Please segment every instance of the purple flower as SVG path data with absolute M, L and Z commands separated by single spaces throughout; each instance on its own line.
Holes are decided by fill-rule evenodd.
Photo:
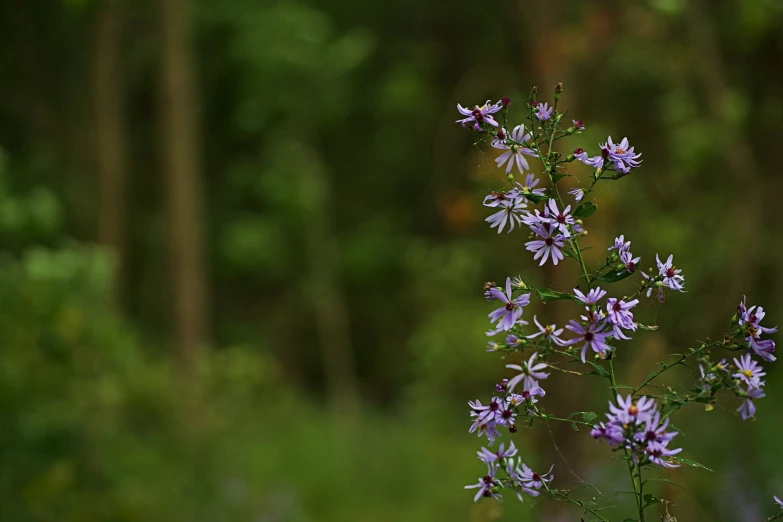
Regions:
M 646 444 L 653 442 L 665 444 L 672 440 L 678 433 L 676 432 L 666 432 L 669 422 L 668 416 L 661 424 L 660 419 L 660 412 L 656 411 L 651 415 L 644 418 L 644 428 L 635 435 L 635 438 L 638 442 Z
M 527 488 L 536 490 L 540 489 L 553 480 L 552 471 L 554 464 L 546 474 L 540 474 L 532 471 L 526 464 L 522 463 L 522 473 L 517 468 L 517 474 L 522 485 Z
M 760 378 L 766 375 L 756 361 L 752 360 L 750 355 L 747 354 L 740 357 L 740 360 L 734 358 L 734 362 L 737 367 L 738 372 L 732 375 L 733 376 L 745 382 L 748 386 L 758 388 L 761 383 Z
M 673 290 L 683 291 L 684 276 L 679 275 L 682 269 L 675 269 L 673 262 L 673 255 L 670 255 L 665 263 L 661 262 L 657 253 L 656 255 L 656 260 L 659 270 L 659 275 L 663 277 L 663 282 L 665 286 Z
M 473 424 L 469 429 L 469 433 L 477 432 L 478 437 L 485 435 L 491 445 L 497 437 L 500 437 L 500 433 L 497 428 L 495 420 L 481 420 L 477 417 Z
M 668 468 L 672 468 L 679 467 L 679 464 L 673 463 L 663 459 L 667 457 L 675 455 L 681 452 L 682 448 L 671 450 L 667 448 L 665 443 L 651 442 L 647 445 L 646 454 L 652 463 Z
M 746 420 L 755 416 L 756 408 L 753 401 L 756 399 L 765 397 L 765 394 L 761 388 L 756 388 L 748 387 L 748 389 L 745 393 L 746 397 L 740 406 L 736 411 L 740 412 L 743 420 Z
M 620 260 L 624 265 L 624 269 L 630 272 L 634 272 L 640 260 L 640 257 L 633 258 L 633 254 L 629 251 L 625 251 L 620 254 Z
M 545 215 L 550 217 L 552 225 L 559 228 L 564 235 L 568 236 L 569 234 L 568 225 L 572 225 L 575 223 L 575 219 L 569 214 L 571 207 L 569 204 L 561 213 L 554 199 L 549 199 L 548 206 L 544 208 Z
M 538 401 L 536 397 L 541 397 L 545 396 L 545 391 L 539 386 L 534 386 L 529 389 L 525 389 L 519 394 L 512 393 L 508 399 L 508 404 L 514 407 L 528 401 L 532 404 L 534 404 Z
M 457 105 L 458 111 L 467 118 L 455 121 L 464 127 L 472 123 L 479 125 L 483 122 L 498 128 L 498 124 L 491 115 L 501 110 L 501 105 L 499 104 L 492 105 L 488 99 L 485 104 L 481 106 L 476 105 L 472 110 L 461 106 L 460 104 Z
M 608 415 L 611 421 L 617 421 L 623 424 L 627 424 L 637 422 L 640 417 L 642 421 L 646 420 L 647 416 L 653 412 L 656 406 L 654 400 L 643 397 L 636 402 L 633 401 L 632 395 L 628 395 L 624 400 L 618 393 L 617 398 L 617 405 L 610 402 L 608 407 L 612 415 Z
M 524 380 L 524 389 L 529 390 L 538 386 L 538 380 L 545 379 L 550 375 L 541 371 L 547 368 L 547 364 L 543 362 L 535 363 L 539 353 L 535 352 L 527 362 L 523 362 L 522 366 L 513 364 L 506 365 L 507 368 L 522 372 L 508 381 L 508 389 L 511 393 L 520 381 Z
M 576 130 L 580 131 L 585 129 L 585 127 L 584 123 L 580 120 L 572 120 L 574 126 Z
M 615 238 L 613 245 L 608 248 L 608 251 L 617 250 L 618 254 L 624 252 L 629 251 L 631 243 L 631 241 L 625 241 L 624 235 Z
M 500 350 L 500 346 L 497 342 L 493 341 L 489 341 L 487 345 L 487 352 L 494 352 Z
M 774 362 L 776 358 L 773 353 L 776 347 L 774 341 L 770 339 L 761 340 L 760 337 L 751 335 L 746 338 L 751 349 L 758 355 L 768 362 Z
M 574 198 L 577 203 L 581 201 L 583 198 L 585 194 L 584 190 L 580 188 L 579 188 L 569 191 L 568 193 L 574 196 Z
M 629 338 L 623 333 L 621 329 L 635 331 L 637 327 L 633 319 L 633 314 L 630 310 L 638 304 L 639 300 L 635 299 L 628 302 L 614 298 L 607 298 L 607 305 L 608 320 L 613 327 L 614 336 L 620 339 L 628 340 Z
M 543 335 L 542 339 L 553 342 L 558 345 L 563 346 L 564 341 L 558 337 L 563 333 L 563 328 L 557 329 L 555 324 L 542 326 L 537 320 L 537 316 L 534 315 L 534 322 L 540 331 L 527 336 L 528 340 Z
M 482 205 L 489 207 L 496 207 L 500 205 L 506 205 L 507 203 L 516 201 L 519 197 L 519 191 L 515 188 L 506 192 L 500 191 L 491 191 L 485 198 Z
M 477 484 L 465 486 L 465 489 L 469 489 L 478 488 L 479 490 L 474 497 L 474 502 L 477 502 L 482 496 L 494 498 L 498 500 L 502 500 L 502 496 L 493 492 L 491 488 L 498 486 L 502 486 L 502 484 L 499 480 L 495 479 L 496 469 L 496 465 L 492 464 L 487 464 L 487 474 L 484 476 L 479 478 Z
M 504 303 L 504 306 L 494 311 L 488 315 L 492 323 L 498 322 L 499 327 L 507 331 L 511 329 L 516 321 L 522 316 L 522 308 L 530 303 L 530 293 L 523 294 L 514 299 L 512 295 L 511 279 L 507 277 L 506 284 L 506 295 L 499 288 L 492 288 L 490 291 L 492 295 Z
M 495 148 L 500 149 L 505 151 L 495 160 L 498 166 L 501 167 L 506 163 L 506 173 L 510 173 L 515 162 L 520 174 L 523 174 L 525 170 L 530 170 L 529 164 L 523 155 L 534 156 L 538 155 L 534 151 L 526 147 L 523 147 L 520 143 L 527 142 L 531 137 L 530 133 L 524 134 L 525 129 L 523 125 L 519 125 L 513 129 L 511 136 L 512 143 L 507 144 L 507 140 L 493 140 L 492 145 Z
M 527 206 L 526 202 L 521 198 L 517 199 L 507 200 L 500 204 L 502 210 L 484 219 L 489 222 L 492 228 L 498 227 L 498 234 L 502 232 L 507 223 L 509 224 L 508 232 L 513 231 L 515 224 L 521 223 L 521 213 Z
M 565 341 L 564 345 L 569 346 L 584 341 L 581 353 L 581 359 L 584 364 L 587 361 L 585 355 L 588 348 L 592 348 L 594 352 L 604 355 L 612 349 L 606 343 L 606 339 L 611 336 L 611 332 L 600 332 L 599 330 L 603 328 L 603 323 L 590 322 L 586 327 L 572 319 L 569 324 L 565 328 L 570 330 L 578 335 L 578 337 Z
M 526 177 L 524 185 L 519 182 L 516 182 L 517 187 L 522 195 L 531 195 L 542 196 L 546 193 L 544 188 L 535 188 L 541 181 L 533 175 L 535 174 L 529 173 Z
M 639 166 L 641 162 L 637 161 L 641 154 L 634 154 L 634 148 L 630 146 L 626 137 L 618 144 L 613 143 L 610 135 L 607 143 L 600 145 L 602 149 L 608 150 L 608 157 L 614 164 L 615 170 L 621 173 L 625 174 L 629 173 L 631 169 Z
M 518 346 L 522 344 L 522 339 L 513 334 L 509 334 L 506 338 L 506 344 L 512 346 Z
M 593 438 L 597 440 L 604 439 L 613 447 L 617 446 L 623 443 L 625 439 L 622 427 L 615 422 L 611 422 L 608 425 L 602 422 L 593 427 L 590 433 Z
M 491 421 L 495 421 L 498 413 L 502 406 L 503 400 L 494 396 L 488 404 L 484 405 L 478 400 L 474 402 L 467 402 L 471 408 L 471 417 L 475 417 L 479 422 Z
M 590 166 L 597 169 L 603 166 L 604 159 L 601 155 L 590 158 L 586 152 L 582 148 L 578 148 L 573 151 L 574 158 L 580 161 L 586 165 Z
M 584 294 L 579 290 L 575 288 L 574 293 L 578 300 L 589 306 L 595 304 L 606 295 L 606 291 L 600 289 L 600 287 L 593 288 L 595 289 L 590 289 L 587 295 Z
M 540 265 L 543 265 L 551 255 L 553 264 L 557 265 L 560 260 L 565 259 L 561 250 L 564 246 L 564 242 L 567 236 L 557 233 L 557 227 L 551 224 L 548 226 L 542 223 L 538 223 L 530 226 L 531 230 L 538 235 L 541 239 L 534 240 L 524 243 L 528 251 L 535 252 L 534 260 L 541 258 Z
M 482 446 L 481 451 L 477 452 L 479 459 L 486 464 L 490 464 L 498 462 L 506 458 L 514 457 L 517 453 L 517 450 L 512 440 L 508 448 L 508 449 L 504 451 L 504 445 L 502 442 L 497 452 L 493 452 Z
M 779 497 L 775 496 L 773 496 L 773 498 L 778 505 L 782 508 L 783 508 L 783 502 Z
M 548 103 L 544 103 L 537 106 L 537 110 L 536 117 L 541 121 L 546 121 L 552 116 L 553 108 L 548 107 Z

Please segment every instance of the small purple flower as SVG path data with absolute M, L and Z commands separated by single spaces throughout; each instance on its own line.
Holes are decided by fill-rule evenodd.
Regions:
M 656 260 L 659 270 L 659 275 L 663 277 L 663 282 L 665 286 L 672 290 L 683 291 L 684 276 L 679 275 L 682 269 L 675 269 L 673 262 L 673 255 L 668 256 L 666 263 L 662 263 L 659 258 L 658 254 L 656 254 Z
M 506 205 L 507 203 L 516 201 L 519 197 L 519 191 L 515 188 L 506 192 L 500 191 L 491 191 L 485 198 L 482 205 L 489 207 L 496 207 L 500 205 Z
M 522 195 L 530 195 L 543 196 L 546 189 L 542 188 L 535 188 L 541 181 L 537 178 L 530 172 L 526 177 L 524 185 L 519 182 L 516 182 L 516 186 L 518 187 L 519 191 Z
M 508 143 L 508 140 L 493 140 L 492 145 L 495 148 L 500 149 L 505 151 L 495 160 L 498 166 L 501 167 L 506 163 L 506 173 L 510 173 L 515 163 L 521 175 L 526 170 L 530 170 L 530 167 L 523 155 L 534 156 L 538 155 L 534 151 L 519 144 L 529 141 L 531 137 L 530 133 L 525 134 L 525 129 L 524 125 L 518 125 L 512 130 L 511 137 L 512 143 Z
M 570 330 L 578 335 L 578 337 L 565 341 L 564 345 L 572 345 L 584 341 L 581 353 L 581 359 L 584 364 L 586 361 L 586 352 L 589 347 L 595 352 L 604 355 L 612 349 L 606 343 L 606 339 L 611 336 L 611 332 L 599 332 L 603 327 L 603 323 L 590 322 L 586 327 L 572 319 L 569 324 L 565 328 Z
M 492 444 L 496 438 L 500 437 L 500 433 L 497 428 L 497 423 L 493 420 L 481 420 L 478 416 L 469 429 L 469 433 L 477 432 L 477 436 L 480 437 L 485 434 L 490 444 Z
M 585 194 L 584 190 L 580 188 L 579 188 L 569 191 L 568 193 L 574 196 L 574 198 L 577 203 L 581 201 L 583 198 Z
M 608 247 L 608 251 L 615 250 L 620 254 L 624 252 L 629 251 L 631 243 L 631 241 L 625 241 L 624 235 L 615 238 L 613 246 Z
M 669 457 L 677 454 L 681 452 L 682 448 L 671 450 L 667 448 L 665 443 L 654 442 L 650 442 L 646 449 L 646 453 L 651 462 L 660 466 L 668 468 L 672 468 L 679 467 L 679 464 L 673 463 L 663 459 Z
M 545 391 L 539 386 L 534 386 L 529 389 L 525 389 L 519 394 L 513 393 L 509 395 L 508 402 L 511 406 L 518 406 L 523 403 L 528 401 L 532 404 L 536 404 L 538 400 L 537 397 L 541 397 L 545 396 Z
M 670 421 L 668 417 L 661 423 L 660 416 L 660 412 L 656 411 L 652 415 L 647 417 L 644 421 L 644 429 L 636 434 L 635 438 L 638 442 L 646 444 L 653 442 L 664 444 L 672 440 L 678 433 L 676 432 L 665 432 L 668 426 Z
M 614 336 L 620 339 L 628 340 L 629 338 L 621 331 L 623 329 L 635 331 L 637 328 L 633 318 L 633 314 L 630 310 L 639 303 L 639 299 L 634 299 L 628 302 L 614 298 L 607 298 L 607 310 L 609 323 L 613 326 Z
M 492 323 L 498 322 L 498 326 L 507 331 L 511 329 L 515 323 L 522 315 L 522 308 L 530 303 L 530 293 L 523 294 L 514 299 L 512 295 L 511 279 L 507 277 L 506 284 L 506 291 L 505 295 L 499 288 L 492 288 L 490 291 L 492 295 L 504 303 L 504 306 L 494 311 L 488 315 Z
M 637 422 L 641 418 L 642 421 L 646 420 L 647 416 L 653 412 L 656 407 L 654 399 L 643 397 L 636 402 L 633 401 L 632 395 L 628 395 L 625 400 L 618 394 L 616 399 L 617 405 L 611 402 L 609 404 L 609 409 L 611 413 L 609 416 L 612 421 L 616 420 L 623 424 L 627 424 Z
M 500 204 L 501 210 L 484 219 L 491 224 L 491 228 L 498 227 L 498 233 L 502 233 L 507 223 L 509 224 L 508 233 L 514 229 L 515 225 L 522 222 L 521 215 L 522 211 L 526 208 L 527 204 L 522 198 L 511 200 L 506 200 Z
M 593 288 L 595 289 L 590 289 L 587 295 L 583 294 L 579 289 L 574 288 L 574 293 L 578 300 L 589 306 L 595 304 L 606 295 L 606 291 L 600 289 L 600 287 Z
M 501 104 L 491 104 L 489 99 L 485 104 L 481 106 L 476 105 L 473 109 L 464 108 L 459 103 L 457 106 L 459 112 L 467 118 L 455 121 L 464 127 L 472 123 L 479 125 L 483 122 L 498 128 L 498 124 L 491 115 L 501 110 Z
M 494 352 L 500 350 L 500 346 L 497 342 L 493 341 L 489 341 L 487 345 L 487 352 Z
M 750 308 L 746 308 L 745 304 L 746 298 L 743 296 L 743 300 L 738 307 L 740 313 L 739 324 L 743 325 L 747 324 L 753 327 L 757 332 L 766 333 L 773 333 L 777 332 L 777 327 L 769 328 L 760 326 L 760 321 L 766 316 L 763 307 L 759 306 L 751 306 Z
M 552 225 L 559 228 L 564 235 L 568 236 L 569 234 L 568 226 L 575 224 L 575 219 L 569 214 L 571 207 L 570 205 L 566 206 L 562 212 L 558 209 L 557 202 L 553 199 L 549 199 L 548 206 L 544 210 L 546 215 L 550 217 Z
M 585 129 L 585 127 L 584 123 L 580 120 L 572 120 L 573 126 L 574 126 L 576 130 L 581 131 Z
M 495 479 L 496 469 L 496 465 L 492 464 L 487 464 L 487 474 L 484 476 L 479 478 L 477 484 L 465 486 L 465 489 L 469 489 L 478 488 L 479 490 L 474 497 L 474 502 L 476 502 L 482 497 L 490 497 L 498 500 L 502 500 L 502 496 L 493 492 L 491 488 L 498 486 L 502 486 L 502 484 L 499 480 Z
M 763 359 L 768 362 L 773 362 L 777 359 L 773 354 L 776 347 L 774 341 L 770 339 L 760 339 L 760 337 L 750 335 L 746 339 L 749 345 L 752 350 Z
M 552 341 L 559 346 L 563 346 L 564 341 L 558 337 L 563 333 L 563 328 L 557 329 L 555 324 L 542 326 L 537 320 L 537 316 L 534 315 L 534 322 L 540 331 L 527 336 L 528 340 L 543 335 L 542 339 L 548 341 Z
M 474 402 L 467 402 L 471 408 L 471 417 L 475 417 L 479 422 L 495 421 L 498 413 L 502 406 L 503 400 L 494 396 L 488 404 L 484 405 L 478 400 Z
M 578 148 L 573 151 L 574 158 L 587 165 L 597 169 L 603 167 L 604 159 L 601 155 L 590 158 L 586 152 L 582 148 Z
M 738 372 L 732 375 L 733 376 L 745 382 L 748 386 L 758 388 L 761 383 L 760 379 L 766 374 L 758 364 L 753 360 L 749 354 L 747 354 L 740 357 L 740 360 L 734 358 L 734 362 L 737 367 Z
M 534 260 L 541 258 L 540 265 L 544 265 L 551 254 L 553 264 L 557 265 L 559 261 L 565 259 L 561 250 L 564 246 L 564 241 L 568 237 L 557 232 L 557 227 L 551 224 L 548 226 L 542 223 L 538 223 L 530 226 L 531 230 L 538 235 L 541 239 L 534 240 L 524 243 L 528 251 L 535 252 Z
M 509 334 L 506 338 L 506 344 L 512 346 L 520 346 L 522 343 L 522 339 L 517 336 L 513 334 Z
M 592 428 L 590 435 L 597 440 L 604 439 L 613 447 L 620 445 L 624 442 L 624 434 L 622 428 L 617 423 L 611 422 L 608 425 L 602 422 Z
M 502 442 L 497 452 L 493 452 L 482 446 L 481 451 L 477 452 L 479 459 L 486 464 L 490 464 L 502 461 L 504 459 L 512 457 L 518 453 L 513 441 L 511 441 L 508 449 L 504 451 L 504 445 Z
M 540 121 L 544 121 L 549 120 L 551 116 L 554 108 L 549 108 L 548 103 L 544 103 L 537 106 L 537 111 L 536 116 Z
M 508 389 L 511 393 L 519 383 L 524 380 L 524 389 L 529 390 L 538 386 L 538 380 L 546 379 L 550 374 L 541 371 L 547 368 L 547 364 L 543 362 L 535 363 L 539 353 L 535 352 L 527 362 L 523 362 L 522 366 L 513 364 L 506 365 L 506 368 L 512 369 L 521 372 L 521 373 L 509 380 Z
M 640 260 L 640 257 L 633 258 L 633 254 L 629 251 L 625 251 L 620 254 L 620 259 L 624 266 L 624 270 L 627 270 L 629 272 L 634 272 Z
M 746 420 L 755 416 L 756 408 L 753 401 L 756 399 L 765 397 L 765 394 L 761 388 L 748 387 L 748 389 L 745 393 L 746 397 L 740 406 L 736 411 L 740 412 L 743 420 Z
M 522 463 L 522 472 L 517 471 L 518 476 L 520 481 L 524 487 L 537 490 L 540 489 L 553 480 L 552 471 L 554 464 L 546 474 L 540 474 L 532 471 L 526 464 Z
M 634 148 L 630 146 L 626 137 L 618 144 L 613 143 L 610 135 L 607 143 L 600 145 L 602 149 L 608 150 L 608 157 L 614 164 L 616 170 L 621 173 L 625 174 L 629 173 L 631 169 L 639 166 L 641 162 L 637 161 L 641 154 L 634 154 Z
M 775 496 L 773 496 L 774 501 L 782 508 L 783 508 L 783 502 L 779 497 Z

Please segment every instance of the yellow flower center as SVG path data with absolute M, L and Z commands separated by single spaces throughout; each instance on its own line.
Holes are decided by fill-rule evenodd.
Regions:
M 632 405 L 628 410 L 628 413 L 632 415 L 637 415 L 638 413 L 638 408 L 636 405 Z
M 747 369 L 743 371 L 742 374 L 749 378 L 750 378 L 753 376 L 753 372 L 749 369 Z

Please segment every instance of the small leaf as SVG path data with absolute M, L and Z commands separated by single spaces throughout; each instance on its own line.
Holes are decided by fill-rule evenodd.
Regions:
M 578 432 L 579 430 L 576 424 L 572 422 L 571 425 L 574 431 Z
M 615 384 L 612 388 L 616 390 L 617 389 L 634 389 L 634 387 L 628 385 L 620 384 Z
M 605 369 L 603 366 L 588 360 L 587 362 L 593 366 L 596 370 L 599 376 L 604 376 L 605 374 Z
M 566 300 L 564 299 L 576 300 L 576 298 L 573 294 L 561 292 L 549 289 L 537 289 L 536 291 L 543 302 L 547 303 L 546 302 L 554 300 Z
M 575 217 L 585 218 L 590 216 L 597 210 L 597 206 L 591 202 L 582 203 L 574 212 L 573 215 Z
M 583 412 L 582 416 L 584 420 L 584 421 L 589 423 L 591 422 L 599 416 L 596 413 L 592 412 Z
M 658 374 L 658 372 L 652 371 L 646 376 L 645 380 L 650 380 L 655 378 Z
M 603 282 L 611 283 L 620 281 L 626 278 L 635 273 L 627 270 L 624 270 L 619 273 L 613 270 L 602 276 L 597 277 L 596 279 Z
M 524 197 L 530 201 L 536 204 L 549 199 L 548 191 L 544 195 L 530 194 L 524 194 Z
M 552 182 L 555 183 L 561 179 L 565 177 L 573 177 L 572 175 L 565 173 L 557 173 L 552 176 Z
M 658 329 L 660 327 L 657 325 L 646 325 L 636 322 L 638 323 L 634 323 L 642 330 L 649 331 L 654 331 Z
M 667 483 L 672 484 L 684 490 L 686 489 L 681 485 L 667 478 L 659 477 L 652 477 L 654 478 L 649 478 L 644 481 L 645 483 L 653 481 L 659 482 L 663 482 Z
M 703 469 L 712 473 L 714 473 L 714 471 L 700 463 L 683 457 L 677 456 L 672 456 L 667 458 L 667 460 L 672 461 L 678 463 L 685 464 L 691 467 L 696 468 Z

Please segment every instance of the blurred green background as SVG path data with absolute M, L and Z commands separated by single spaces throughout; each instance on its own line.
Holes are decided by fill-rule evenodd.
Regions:
M 743 294 L 768 309 L 768 325 L 783 323 L 783 286 L 780 149 L 783 138 L 783 3 L 776 0 L 594 0 L 419 1 L 300 0 L 2 0 L 0 8 L 0 522 L 184 521 L 579 521 L 579 511 L 542 501 L 471 504 L 472 493 L 461 488 L 483 473 L 475 454 L 482 442 L 468 434 L 467 399 L 486 398 L 504 373 L 503 362 L 485 351 L 488 306 L 481 297 L 482 283 L 521 274 L 539 286 L 572 289 L 578 272 L 575 263 L 539 269 L 524 249 L 525 233 L 497 236 L 483 221 L 482 194 L 504 182 L 489 149 L 478 152 L 458 124 L 455 106 L 512 96 L 512 119 L 520 118 L 530 85 L 546 96 L 557 81 L 566 83 L 562 105 L 589 130 L 559 145 L 596 152 L 599 139 L 628 136 L 645 162 L 632 176 L 603 187 L 597 198 L 601 211 L 588 221 L 588 262 L 599 262 L 612 237 L 624 233 L 647 267 L 657 253 L 674 253 L 689 290 L 665 303 L 645 302 L 637 317 L 662 328 L 623 345 L 618 363 L 621 383 L 639 383 L 659 359 L 722 332 Z M 685 455 L 716 470 L 683 469 L 662 474 L 688 487 L 688 493 L 666 484 L 652 492 L 674 501 L 678 521 L 758 521 L 773 512 L 771 495 L 783 493 L 783 371 L 776 364 L 767 369 L 768 397 L 758 403 L 758 421 L 741 422 L 730 397 L 708 413 L 694 405 L 674 416 Z M 622 461 L 611 459 L 609 449 L 567 426 L 539 424 L 514 436 L 527 463 L 553 470 L 561 488 L 593 481 L 604 493 L 628 489 Z M 556 376 L 547 381 L 546 409 L 559 414 L 591 409 L 603 414 L 608 396 L 601 383 Z M 560 325 L 577 310 L 557 302 L 528 311 Z M 632 516 L 630 497 L 618 496 L 610 520 Z M 693 374 L 670 372 L 666 382 L 688 388 Z M 573 175 L 590 175 L 572 163 Z

